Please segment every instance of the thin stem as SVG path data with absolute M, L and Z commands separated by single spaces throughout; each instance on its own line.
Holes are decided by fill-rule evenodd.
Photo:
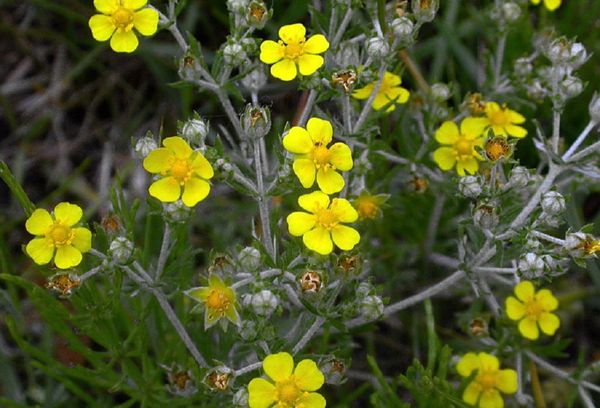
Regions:
M 565 245 L 565 241 L 561 239 L 552 236 L 541 232 L 536 231 L 532 231 L 530 234 L 536 237 L 547 241 L 558 245 L 563 246 Z
M 534 353 L 530 351 L 525 351 L 525 354 L 542 368 L 558 377 L 563 379 L 567 381 L 572 384 L 578 385 L 593 391 L 600 393 L 600 386 L 594 384 L 583 380 L 579 381 L 575 379 L 567 372 L 551 364 L 539 357 Z
M 257 362 L 248 365 L 239 369 L 234 372 L 234 376 L 240 376 L 247 373 L 258 369 L 262 367 L 262 362 Z
M 529 367 L 532 389 L 535 402 L 536 408 L 545 408 L 546 406 L 544 399 L 542 390 L 538 375 L 537 368 L 534 361 L 530 360 L 529 363 Z
M 335 49 L 340 42 L 351 20 L 353 12 L 352 8 L 348 7 L 348 8 L 333 39 L 331 43 L 331 49 Z
M 473 270 L 478 273 L 489 274 L 514 274 L 517 270 L 517 268 L 508 268 L 492 267 L 481 266 L 477 267 L 474 267 Z
M 568 161 L 569 159 L 577 149 L 585 140 L 593 128 L 595 127 L 596 123 L 592 121 L 590 121 L 574 142 L 567 151 L 562 157 L 562 161 Z
M 298 121 L 298 122 L 297 126 L 301 126 L 302 127 L 306 125 L 306 123 L 315 103 L 317 96 L 317 91 L 313 89 L 310 89 L 308 97 L 306 103 Z
M 507 34 L 505 31 L 500 37 L 496 51 L 494 77 L 494 86 L 495 88 L 499 86 L 500 82 L 502 65 L 504 57 L 505 51 L 505 47 L 507 38 Z
M 243 140 L 245 139 L 245 133 L 241 125 L 239 117 L 236 113 L 232 104 L 229 98 L 222 88 L 216 88 L 214 91 L 216 95 L 221 103 L 225 111 L 239 138 Z
M 325 318 L 319 315 L 315 320 L 311 326 L 304 335 L 292 349 L 292 354 L 295 355 L 304 348 L 304 347 L 312 338 L 320 328 L 325 321 Z
M 85 273 L 80 276 L 79 277 L 80 282 L 82 282 L 92 277 L 103 270 L 102 265 L 100 265 L 96 267 L 92 269 L 91 269 Z
M 553 152 L 557 154 L 558 153 L 560 136 L 561 113 L 561 111 L 555 108 L 553 111 L 553 130 L 551 143 Z
M 357 133 L 363 125 L 372 109 L 372 104 L 379 91 L 381 87 L 386 70 L 388 64 L 383 63 L 379 71 L 378 75 L 378 80 L 373 89 L 362 110 L 358 119 L 353 128 L 352 133 Z
M 421 91 L 428 94 L 430 92 L 430 88 L 427 82 L 421 73 L 418 67 L 411 58 L 406 50 L 402 50 L 398 53 L 405 66 L 417 84 Z
M 426 239 L 424 247 L 424 252 L 426 255 L 430 253 L 436 238 L 439 223 L 443 212 L 445 201 L 445 196 L 439 195 L 436 199 L 428 225 Z
M 155 274 L 155 280 L 159 280 L 164 270 L 165 265 L 170 251 L 170 228 L 167 222 L 165 226 L 163 234 L 163 238 L 156 269 Z
M 598 141 L 577 153 L 572 156 L 571 157 L 568 161 L 569 162 L 575 162 L 586 157 L 587 156 L 593 153 L 600 151 L 600 141 Z
M 262 239 L 266 249 L 273 260 L 274 258 L 274 250 L 271 236 L 270 221 L 269 204 L 266 199 L 266 198 L 261 161 L 261 150 L 258 141 L 255 140 L 253 148 L 254 152 L 254 161 L 259 195 L 257 198 L 262 229 Z
M 352 122 L 351 115 L 352 113 L 350 103 L 350 98 L 349 96 L 346 92 L 342 97 L 342 105 L 343 119 L 344 129 L 347 136 L 351 133 L 351 120 Z

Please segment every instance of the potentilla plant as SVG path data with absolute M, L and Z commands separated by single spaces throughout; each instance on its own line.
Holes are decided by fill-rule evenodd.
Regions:
M 111 46 L 102 52 L 133 53 L 163 30 L 179 47 L 176 68 L 180 81 L 206 97 L 214 97 L 222 114 L 208 119 L 197 113 L 181 120 L 177 134 L 149 133 L 134 140 L 134 165 L 146 172 L 146 196 L 134 200 L 115 182 L 110 215 L 97 224 L 85 219 L 83 203 L 33 204 L 5 166 L 1 174 L 28 214 L 24 227 L 31 236 L 22 249 L 47 277 L 46 287 L 66 302 L 62 303 L 25 280 L 5 273 L 1 278 L 24 289 L 37 308 L 51 304 L 53 329 L 90 363 L 72 370 L 41 359 L 32 339 L 24 339 L 13 322 L 9 327 L 20 347 L 51 377 L 60 379 L 71 399 L 89 400 L 82 385 L 88 382 L 120 397 L 100 397 L 100 406 L 164 406 L 321 408 L 327 405 L 395 407 L 408 406 L 545 406 L 539 371 L 570 385 L 571 403 L 592 408 L 600 390 L 598 366 L 588 356 L 578 355 L 576 372 L 548 359 L 563 354 L 568 338 L 576 335 L 567 323 L 562 278 L 598 255 L 600 244 L 591 227 L 573 224 L 565 214 L 576 188 L 598 187 L 600 97 L 589 101 L 589 123 L 565 125 L 562 120 L 570 102 L 584 90 L 584 81 L 576 75 L 590 56 L 582 42 L 537 29 L 527 55 L 509 60 L 512 35 L 523 18 L 560 11 L 561 1 L 530 1 L 545 6 L 528 8 L 527 1 L 488 1 L 478 12 L 496 41 L 477 63 L 477 82 L 459 84 L 428 83 L 427 62 L 415 58 L 422 28 L 437 21 L 439 0 L 379 1 L 332 0 L 311 2 L 310 15 L 284 17 L 290 24 L 275 24 L 287 11 L 259 0 L 227 0 L 230 34 L 219 49 L 206 50 L 201 39 L 180 30 L 179 17 L 188 5 L 174 0 L 152 3 L 142 0 L 94 0 L 95 14 L 89 16 L 90 36 Z M 402 326 L 403 310 L 425 307 L 424 321 L 387 342 L 427 342 L 427 358 L 389 372 L 373 346 L 372 336 L 387 320 L 393 327 Z M 235 214 L 222 207 L 228 218 L 211 220 L 210 206 L 223 206 L 222 196 L 233 190 L 244 203 L 249 241 L 239 240 L 215 249 L 193 230 L 199 219 L 216 233 L 238 227 Z M 434 320 L 438 298 L 449 299 L 464 323 L 462 334 L 451 334 Z M 296 114 L 287 114 L 266 102 L 282 88 L 297 97 Z M 404 230 L 387 215 L 401 208 L 411 230 Z M 547 102 L 553 117 L 548 123 L 532 108 Z M 347 380 L 364 383 L 347 395 L 337 391 Z M 432 278 L 423 285 L 394 285 L 413 280 L 416 274 Z M 85 321 L 84 314 L 100 308 L 102 316 Z M 114 323 L 118 319 L 137 322 L 126 330 Z M 86 342 L 69 332 L 71 326 L 86 337 Z M 520 162 L 529 148 L 537 157 Z M 144 353 L 128 356 L 134 343 Z M 449 16 L 462 5 L 451 1 Z M 380 233 L 387 223 L 392 233 Z

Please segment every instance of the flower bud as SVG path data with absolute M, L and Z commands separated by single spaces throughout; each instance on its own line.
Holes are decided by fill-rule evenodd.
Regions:
M 438 0 L 412 0 L 412 9 L 415 16 L 417 20 L 421 23 L 431 22 L 435 18 L 439 5 Z
M 259 250 L 253 247 L 245 247 L 239 252 L 238 256 L 238 260 L 241 266 L 247 270 L 253 271 L 259 268 L 261 264 L 261 255 Z
M 530 178 L 530 174 L 528 169 L 522 166 L 517 166 L 512 169 L 510 173 L 509 182 L 513 187 L 518 188 L 522 188 L 528 185 Z
M 267 77 L 263 65 L 257 67 L 248 73 L 241 81 L 244 86 L 251 92 L 257 93 L 259 91 L 264 87 L 267 82 Z
M 247 58 L 246 52 L 244 50 L 241 44 L 235 43 L 229 43 L 224 47 L 223 51 L 223 55 L 225 63 L 233 67 L 237 67 L 243 63 Z
M 399 40 L 403 44 L 410 44 L 413 40 L 413 36 L 414 24 L 408 17 L 404 16 L 403 17 L 395 18 L 391 23 L 391 27 L 394 33 Z
M 524 277 L 528 279 L 540 277 L 543 273 L 545 264 L 541 257 L 536 254 L 532 252 L 524 254 L 519 260 L 518 265 L 518 270 L 522 273 Z
M 501 9 L 502 14 L 507 23 L 511 23 L 517 21 L 521 15 L 521 9 L 518 4 L 509 1 L 502 4 Z
M 389 54 L 390 48 L 388 43 L 385 38 L 381 37 L 373 37 L 368 39 L 366 45 L 366 49 L 369 56 L 375 59 L 379 59 L 384 58 Z
M 195 117 L 185 122 L 182 127 L 181 132 L 181 136 L 189 142 L 193 146 L 198 148 L 202 152 L 206 151 L 205 140 L 209 131 L 209 127 L 207 123 L 201 119 L 197 114 Z
M 561 65 L 566 63 L 570 57 L 570 50 L 571 46 L 568 41 L 564 38 L 560 38 L 551 42 L 544 51 L 547 58 L 555 65 Z
M 323 363 L 320 368 L 325 377 L 325 383 L 333 385 L 339 385 L 343 383 L 344 379 L 344 375 L 346 371 L 346 366 L 343 361 L 336 358 L 331 358 Z
M 253 295 L 251 299 L 251 304 L 253 309 L 256 314 L 260 316 L 269 317 L 275 310 L 279 304 L 279 301 L 276 295 L 274 295 L 271 291 L 264 289 L 258 293 Z
M 133 254 L 134 245 L 131 241 L 124 237 L 116 237 L 110 244 L 108 253 L 116 264 L 124 264 L 128 262 Z
M 240 13 L 244 12 L 244 11 L 248 5 L 248 0 L 227 0 L 227 7 L 231 12 L 236 13 Z
M 494 228 L 499 222 L 499 218 L 497 213 L 495 207 L 488 205 L 481 205 L 477 207 L 473 215 L 474 223 L 483 229 L 490 230 Z
M 434 99 L 441 102 L 448 100 L 452 95 L 450 89 L 447 84 L 441 83 L 436 83 L 432 85 L 431 86 L 431 94 Z
M 589 111 L 590 119 L 595 123 L 600 123 L 600 96 L 598 93 L 594 93 L 588 107 Z
M 360 311 L 363 318 L 368 321 L 372 321 L 379 318 L 383 315 L 384 309 L 384 305 L 382 300 L 379 296 L 371 295 L 363 299 L 360 305 Z
M 242 116 L 241 122 L 244 130 L 250 139 L 258 139 L 263 137 L 270 131 L 271 123 L 270 110 L 266 107 L 254 107 L 250 104 L 248 104 Z
M 533 67 L 529 59 L 530 58 L 519 58 L 515 61 L 514 66 L 514 70 L 517 75 L 521 77 L 524 77 L 530 75 L 533 69 Z
M 257 334 L 256 325 L 254 321 L 248 320 L 243 320 L 239 327 L 238 332 L 241 338 L 246 341 L 252 341 L 256 338 Z
M 234 170 L 232 164 L 227 161 L 227 160 L 223 158 L 220 158 L 215 161 L 214 165 L 214 169 L 216 173 L 220 173 L 221 175 L 225 177 L 229 177 L 230 175 Z
M 587 51 L 584 46 L 580 43 L 573 43 L 570 48 L 569 53 L 569 63 L 572 69 L 577 69 L 587 61 L 588 55 Z
M 250 2 L 247 8 L 246 20 L 249 26 L 253 27 L 257 29 L 262 29 L 271 16 L 271 13 L 264 2 L 259 0 L 254 0 Z
M 193 209 L 186 206 L 179 200 L 173 203 L 167 203 L 163 204 L 163 209 L 166 216 L 171 220 L 175 222 L 178 222 L 186 220 L 189 218 L 193 211 Z
M 556 215 L 562 213 L 565 209 L 565 200 L 563 196 L 559 192 L 553 191 L 548 192 L 544 193 L 541 200 L 541 204 L 543 211 L 551 215 Z
M 468 198 L 477 198 L 482 192 L 482 186 L 479 178 L 475 176 L 468 175 L 461 178 L 458 185 L 459 192 L 464 196 Z
M 356 293 L 357 297 L 365 297 L 369 295 L 369 293 L 373 290 L 373 286 L 368 282 L 361 282 L 358 286 L 356 290 Z
M 234 406 L 234 407 L 241 408 L 247 408 L 248 406 L 248 393 L 247 389 L 244 387 L 238 390 L 233 396 L 232 402 Z
M 137 140 L 134 150 L 138 158 L 142 159 L 146 157 L 150 152 L 158 148 L 156 141 L 151 136 L 147 135 Z
M 560 85 L 560 89 L 566 99 L 573 98 L 579 95 L 583 90 L 583 85 L 582 81 L 578 78 L 573 76 L 570 76 L 563 80 Z
M 525 88 L 527 92 L 528 96 L 535 100 L 539 101 L 545 98 L 548 94 L 548 89 L 545 88 L 540 80 L 536 79 L 531 82 L 525 85 Z
M 544 269 L 550 273 L 553 276 L 555 271 L 556 272 L 558 268 L 556 260 L 550 255 L 549 254 L 545 254 L 540 257 L 544 263 L 545 267 Z

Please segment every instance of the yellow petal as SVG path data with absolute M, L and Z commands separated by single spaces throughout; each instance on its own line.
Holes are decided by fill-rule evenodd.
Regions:
M 347 144 L 338 142 L 332 145 L 329 149 L 330 154 L 330 158 L 329 162 L 337 169 L 344 171 L 348 171 L 352 169 L 353 165 L 352 155 L 351 150 Z
M 290 81 L 297 77 L 297 70 L 296 65 L 293 60 L 285 58 L 271 66 L 270 71 L 273 77 L 280 79 L 284 81 Z
M 104 14 L 111 14 L 118 9 L 119 4 L 118 0 L 94 0 L 94 5 L 97 10 Z
M 145 8 L 145 9 L 138 11 L 134 13 L 134 21 L 133 21 L 135 29 L 141 34 L 145 36 L 149 36 L 155 34 L 157 30 L 159 18 L 158 12 L 154 9 L 150 8 Z
M 486 102 L 484 108 L 486 115 L 488 115 L 494 112 L 500 111 L 501 109 L 500 105 L 498 103 L 494 102 Z
M 288 226 L 288 230 L 291 235 L 296 236 L 300 236 L 313 228 L 316 222 L 315 215 L 303 212 L 293 212 L 288 215 L 286 219 Z
M 477 161 L 474 157 L 471 157 L 465 160 L 461 160 L 460 163 L 468 173 L 473 174 L 477 172 L 478 168 L 479 165 Z
M 212 289 L 209 287 L 200 287 L 196 288 L 193 288 L 188 290 L 183 293 L 197 301 L 201 302 L 205 301 L 209 294 L 211 293 Z
M 66 202 L 60 202 L 54 209 L 54 218 L 58 221 L 69 227 L 74 225 L 82 219 L 83 213 L 82 209 L 77 205 Z
M 306 359 L 299 362 L 294 372 L 294 375 L 296 379 L 296 384 L 302 391 L 315 391 L 321 388 L 324 383 L 324 376 L 317 366 L 315 362 L 308 359 Z
M 374 83 L 371 83 L 360 89 L 357 89 L 352 92 L 352 96 L 356 99 L 362 100 L 367 99 L 368 99 L 371 94 L 373 90 L 375 85 Z
M 509 318 L 513 320 L 520 320 L 526 314 L 526 309 L 523 303 L 519 302 L 516 298 L 510 296 L 506 298 L 505 304 L 506 308 L 506 312 Z
M 539 332 L 537 324 L 535 320 L 526 317 L 521 320 L 518 326 L 520 333 L 526 338 L 532 340 L 536 340 L 539 336 Z
M 531 0 L 531 3 L 535 5 L 538 5 L 539 4 L 541 0 Z
M 504 408 L 504 402 L 499 392 L 495 389 L 489 389 L 482 392 L 479 404 L 479 408 Z
M 171 177 L 167 177 L 158 180 L 151 184 L 149 188 L 149 194 L 162 202 L 175 202 L 180 198 L 181 190 L 179 182 L 175 178 Z
M 477 382 L 473 381 L 466 387 L 463 393 L 462 400 L 471 405 L 476 406 L 478 400 L 481 393 L 481 388 Z
M 82 253 L 74 247 L 69 245 L 56 248 L 56 254 L 54 260 L 56 266 L 61 269 L 66 269 L 78 266 L 82 259 Z
M 241 322 L 241 319 L 238 313 L 236 307 L 231 304 L 230 304 L 227 309 L 225 313 L 225 317 L 230 321 L 237 326 L 240 326 Z
M 303 241 L 307 248 L 316 252 L 323 255 L 326 255 L 331 253 L 333 249 L 333 245 L 329 231 L 323 228 L 319 227 L 307 232 L 303 236 Z
M 305 154 L 311 151 L 314 144 L 307 130 L 300 127 L 296 126 L 292 127 L 283 139 L 283 145 L 285 149 L 292 153 L 299 154 Z
M 122 4 L 124 8 L 131 10 L 136 10 L 146 5 L 147 4 L 147 0 L 122 0 Z
M 213 273 L 209 275 L 209 285 L 210 289 L 215 288 L 223 289 L 228 288 L 218 274 Z
M 266 40 L 261 43 L 260 48 L 261 52 L 259 57 L 262 62 L 267 64 L 271 64 L 275 63 L 283 58 L 285 54 L 285 47 L 284 45 L 271 40 Z
M 54 222 L 48 211 L 44 209 L 36 209 L 27 220 L 25 224 L 26 229 L 30 234 L 35 235 L 44 235 L 48 229 L 52 226 Z
M 348 223 L 355 222 L 358 218 L 358 214 L 355 208 L 351 204 L 348 200 L 341 198 L 334 198 L 331 203 L 330 209 L 333 212 L 340 222 L 344 223 Z
M 388 71 L 386 71 L 384 75 L 383 81 L 383 85 L 384 85 L 388 88 L 395 87 L 401 84 L 401 78 L 400 76 L 395 74 Z
M 170 168 L 170 160 L 173 155 L 172 151 L 166 148 L 159 148 L 152 150 L 144 160 L 143 162 L 143 166 L 145 170 L 151 173 L 160 173 L 166 171 Z
M 518 390 L 517 371 L 510 369 L 504 369 L 498 371 L 496 379 L 496 387 L 502 392 L 506 394 L 514 394 Z
M 449 170 L 454 167 L 456 161 L 454 153 L 454 149 L 447 147 L 440 147 L 434 151 L 433 159 L 440 168 L 445 171 Z
M 308 120 L 306 128 L 308 132 L 310 137 L 314 143 L 318 142 L 324 145 L 327 145 L 331 142 L 333 134 L 333 129 L 331 124 L 329 121 L 314 117 Z
M 305 39 L 306 31 L 305 27 L 299 23 L 288 25 L 282 26 L 279 30 L 279 36 L 287 45 L 291 42 L 297 43 Z
M 493 125 L 491 128 L 494 134 L 493 135 L 506 137 L 507 136 L 506 127 L 504 126 L 500 126 Z
M 480 369 L 483 371 L 493 371 L 498 370 L 499 366 L 499 361 L 497 357 L 488 353 L 480 352 L 477 356 L 479 360 Z
M 139 42 L 136 36 L 133 31 L 123 32 L 116 31 L 111 38 L 110 45 L 114 52 L 132 53 L 138 46 Z
M 248 402 L 249 408 L 269 408 L 275 401 L 276 390 L 274 385 L 262 378 L 255 378 L 251 380 L 248 386 Z
M 528 133 L 526 129 L 520 126 L 512 125 L 509 125 L 505 126 L 505 129 L 508 134 L 509 135 L 513 137 L 521 138 L 525 137 Z
M 185 182 L 183 190 L 182 198 L 182 202 L 188 207 L 192 207 L 207 197 L 210 191 L 210 186 L 208 182 L 202 179 L 198 178 L 192 178 Z
M 465 170 L 464 163 L 461 161 L 457 161 L 456 166 L 456 170 L 458 175 L 462 177 L 465 176 Z
M 279 352 L 279 353 L 268 355 L 263 361 L 263 369 L 270 378 L 275 381 L 281 381 L 287 379 L 292 373 L 294 366 L 293 358 L 289 353 L 285 352 Z
M 372 105 L 373 109 L 378 110 L 379 110 L 387 106 L 389 106 L 387 110 L 385 111 L 387 112 L 391 111 L 395 109 L 395 106 L 393 105 L 393 101 L 391 100 L 384 94 L 380 91 L 374 99 Z
M 92 239 L 91 231 L 86 228 L 80 227 L 78 228 L 73 228 L 72 231 L 74 234 L 72 245 L 78 250 L 83 253 L 88 252 L 91 248 L 91 237 Z
M 98 14 L 94 15 L 89 19 L 88 24 L 91 30 L 93 38 L 98 41 L 105 41 L 109 39 L 115 30 L 116 28 L 111 17 L 106 15 Z
M 172 137 L 169 137 L 163 140 L 163 145 L 167 148 L 174 152 L 178 158 L 187 159 L 192 155 L 193 151 L 187 142 L 183 138 L 176 136 Z
M 293 163 L 293 170 L 300 182 L 304 188 L 310 188 L 314 184 L 316 171 L 315 165 L 313 161 L 308 159 L 296 159 Z
M 207 330 L 216 324 L 223 316 L 223 312 L 220 310 L 213 309 L 205 306 L 204 311 L 204 329 Z
M 482 118 L 468 117 L 461 122 L 460 133 L 464 135 L 468 140 L 472 140 L 482 135 L 484 129 L 489 122 L 486 118 Z
M 454 122 L 450 121 L 446 121 L 439 127 L 435 133 L 435 140 L 442 144 L 446 144 L 450 145 L 457 141 L 459 137 L 459 130 L 457 126 Z
M 311 54 L 320 54 L 326 51 L 329 47 L 329 43 L 325 37 L 321 34 L 316 34 L 307 39 L 304 45 L 304 51 Z
M 214 175 L 214 171 L 210 163 L 200 152 L 195 152 L 194 158 L 192 162 L 192 168 L 195 174 L 196 174 L 202 178 L 207 179 L 211 179 Z
M 524 302 L 526 302 L 530 300 L 534 297 L 535 291 L 533 283 L 529 281 L 523 281 L 515 286 L 514 291 L 518 299 Z
M 328 195 L 320 191 L 315 191 L 309 194 L 301 195 L 298 199 L 298 203 L 301 208 L 311 213 L 314 213 L 320 209 L 328 208 L 330 201 Z
M 324 58 L 318 55 L 308 54 L 302 54 L 298 59 L 298 65 L 300 73 L 305 76 L 311 75 L 319 69 L 324 63 Z
M 544 0 L 544 4 L 546 8 L 550 11 L 553 11 L 557 9 L 561 4 L 561 0 Z
M 312 392 L 314 393 L 309 393 L 300 397 L 299 404 L 303 404 L 295 406 L 300 406 L 304 408 L 325 408 L 326 404 L 325 398 L 320 394 Z
M 360 239 L 360 234 L 353 228 L 346 226 L 342 225 L 338 225 L 332 229 L 331 233 L 333 241 L 337 247 L 345 251 L 349 251 L 353 249 L 355 245 L 359 243 Z
M 542 313 L 538 322 L 541 329 L 544 334 L 549 335 L 553 335 L 560 326 L 560 321 L 558 317 L 554 314 L 550 313 Z
M 44 265 L 50 262 L 54 253 L 54 247 L 49 241 L 44 238 L 37 238 L 30 240 L 25 249 L 26 253 L 31 257 L 36 264 L 40 265 Z
M 395 88 L 390 88 L 386 93 L 385 91 L 385 96 L 389 99 L 394 101 L 397 104 L 402 104 L 407 102 L 409 98 L 410 94 L 405 88 L 399 87 L 393 87 Z
M 456 367 L 457 371 L 462 377 L 466 377 L 470 376 L 473 371 L 480 369 L 480 362 L 478 357 L 475 353 L 469 352 L 462 357 L 459 361 Z
M 322 168 L 317 171 L 317 183 L 319 187 L 324 193 L 329 194 L 333 194 L 339 192 L 344 188 L 345 182 L 342 176 L 334 170 L 326 168 Z
M 551 291 L 547 289 L 542 289 L 536 293 L 534 297 L 537 302 L 541 304 L 541 305 L 545 311 L 552 311 L 558 308 L 558 301 Z

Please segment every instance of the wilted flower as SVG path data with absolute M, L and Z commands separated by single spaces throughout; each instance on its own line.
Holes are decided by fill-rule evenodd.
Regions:
M 301 276 L 300 281 L 300 285 L 303 292 L 319 292 L 322 286 L 322 279 L 320 274 L 314 271 L 307 271 Z
M 72 290 L 76 288 L 80 285 L 81 281 L 76 275 L 71 274 L 62 272 L 54 275 L 48 280 L 45 286 L 49 289 L 57 293 L 59 297 L 63 298 L 67 298 L 72 294 Z
M 217 367 L 208 372 L 204 380 L 205 384 L 210 388 L 216 391 L 223 392 L 229 389 L 230 382 L 232 375 L 232 370 L 227 367 Z
M 519 322 L 518 328 L 521 334 L 526 338 L 532 340 L 536 340 L 539 336 L 538 324 L 542 332 L 548 335 L 553 335 L 560 326 L 560 321 L 558 317 L 551 312 L 558 308 L 558 301 L 549 289 L 543 289 L 536 292 L 533 283 L 529 281 L 523 281 L 514 287 L 516 298 L 510 295 L 506 300 L 506 311 L 509 318 Z
M 600 240 L 589 234 L 582 232 L 577 232 L 573 233 L 567 233 L 565 240 L 564 249 L 568 251 L 571 256 L 575 258 L 581 258 L 593 256 L 598 252 L 600 252 Z

